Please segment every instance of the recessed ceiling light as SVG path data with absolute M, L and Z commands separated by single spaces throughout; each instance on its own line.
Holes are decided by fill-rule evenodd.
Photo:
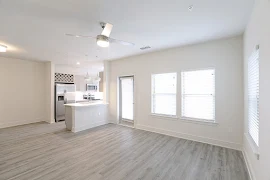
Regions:
M 0 43 L 0 52 L 6 52 L 7 50 L 7 46 L 1 45 Z
M 188 8 L 189 11 L 192 11 L 194 7 L 193 5 L 190 5 Z
M 80 62 L 75 63 L 78 65 L 80 65 Z

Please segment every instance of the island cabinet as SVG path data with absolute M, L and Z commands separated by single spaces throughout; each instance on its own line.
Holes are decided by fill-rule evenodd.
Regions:
M 108 116 L 108 103 L 99 102 L 95 102 L 91 103 L 87 102 L 88 103 L 81 103 L 65 104 L 65 121 L 67 129 L 73 132 L 77 132 L 109 123 Z

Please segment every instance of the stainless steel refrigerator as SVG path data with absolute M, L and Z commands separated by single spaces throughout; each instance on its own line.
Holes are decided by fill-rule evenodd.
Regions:
M 65 120 L 65 108 L 64 104 L 73 103 L 75 103 L 75 97 L 76 85 L 72 84 L 55 84 L 55 121 L 58 122 L 64 120 Z M 74 95 L 74 96 L 72 95 L 73 93 Z

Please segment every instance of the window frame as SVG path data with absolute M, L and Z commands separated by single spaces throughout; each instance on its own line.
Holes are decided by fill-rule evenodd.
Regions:
M 255 154 L 259 154 L 259 145 L 260 145 L 259 141 L 260 135 L 259 137 L 260 125 L 260 116 L 258 113 L 258 145 L 255 140 L 251 134 L 250 129 L 250 97 L 249 90 L 250 83 L 249 85 L 250 76 L 249 71 L 250 73 L 250 63 L 252 56 L 258 55 L 258 83 L 259 85 L 258 90 L 257 101 L 257 112 L 259 112 L 260 96 L 260 59 L 260 48 L 258 44 L 255 49 L 252 52 L 250 56 L 247 61 L 247 121 L 248 119 L 247 126 L 247 132 L 249 144 L 251 144 L 253 150 Z
M 212 124 L 214 125 L 218 124 L 216 117 L 216 69 L 214 67 L 211 67 L 207 68 L 196 69 L 182 70 L 181 73 L 181 85 L 180 89 L 181 93 L 181 111 L 180 109 L 181 114 L 180 119 L 184 121 L 189 122 L 201 124 Z M 211 119 L 196 118 L 183 116 L 183 88 L 182 73 L 189 72 L 199 71 L 203 71 L 206 70 L 213 70 L 214 72 L 214 91 L 213 98 L 214 104 L 213 111 L 214 118 L 210 120 Z
M 178 118 L 177 114 L 178 110 L 177 112 L 178 106 L 178 86 L 177 88 L 178 81 L 177 83 L 178 79 L 178 73 L 176 72 L 164 72 L 162 73 L 155 73 L 151 74 L 151 115 L 159 117 L 171 118 L 176 119 Z M 175 84 L 176 91 L 175 96 L 176 104 L 175 111 L 175 115 L 166 114 L 156 113 L 153 112 L 153 98 L 154 94 L 153 92 L 154 88 L 153 83 L 153 79 L 155 75 L 160 75 L 162 74 L 173 74 L 177 75 L 174 77 L 176 77 Z

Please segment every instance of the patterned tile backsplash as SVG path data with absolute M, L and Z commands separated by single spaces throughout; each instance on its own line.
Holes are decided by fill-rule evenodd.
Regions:
M 68 83 L 74 83 L 74 75 L 73 74 L 69 74 L 55 73 L 55 82 Z

